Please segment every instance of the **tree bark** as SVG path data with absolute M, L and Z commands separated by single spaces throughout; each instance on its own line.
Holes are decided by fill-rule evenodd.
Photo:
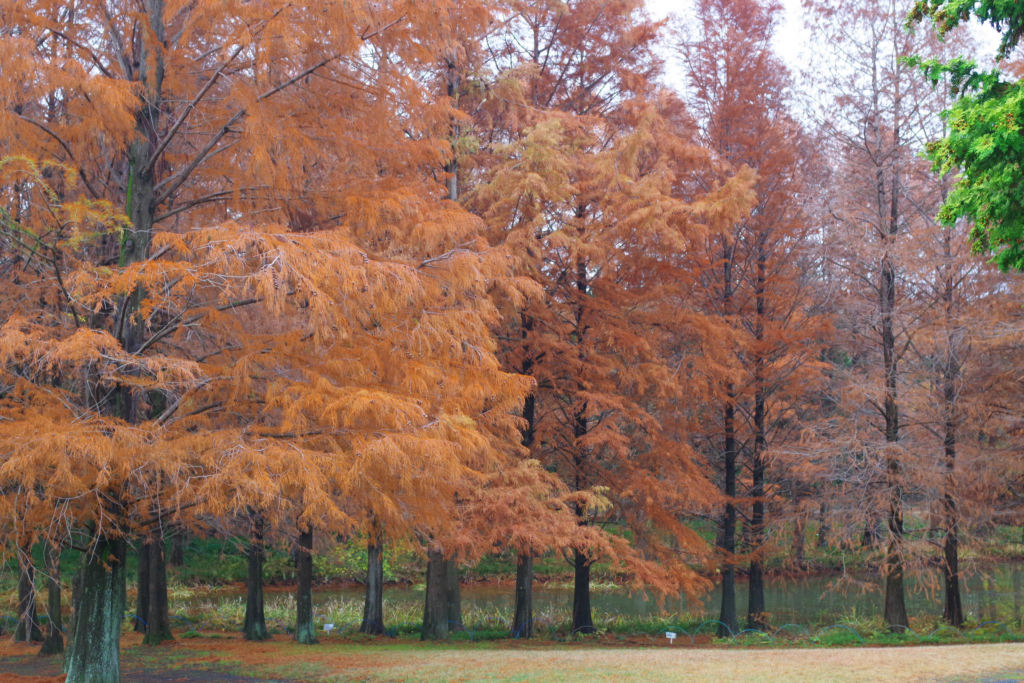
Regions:
M 85 556 L 77 578 L 78 592 L 72 640 L 64 662 L 67 674 L 66 683 L 120 683 L 119 653 L 120 636 L 125 604 L 125 568 L 126 546 L 124 540 L 100 537 L 90 552 Z
M 749 565 L 747 628 L 762 629 L 766 628 L 763 562 L 762 553 L 764 542 L 765 512 L 765 451 L 767 446 L 766 423 L 766 392 L 763 368 L 764 359 L 759 356 L 755 359 L 754 447 L 751 456 L 751 495 L 754 499 L 752 505 L 752 515 L 750 519 L 750 546 L 752 554 Z M 764 294 L 766 277 L 763 245 L 759 244 L 756 287 L 756 314 L 755 339 L 760 341 L 764 338 L 763 322 L 766 312 Z
M 819 506 L 819 523 L 816 541 L 816 547 L 819 549 L 825 548 L 828 544 L 828 538 L 830 531 L 830 526 L 828 523 L 828 506 L 826 502 L 821 502 Z
M 18 620 L 14 636 L 15 642 L 38 642 L 43 640 L 37 616 L 35 583 L 35 569 L 32 557 L 32 547 L 30 543 L 19 547 L 17 555 L 19 571 L 18 586 Z
M 297 565 L 296 624 L 295 639 L 301 644 L 313 644 L 317 642 L 313 620 L 312 595 L 313 564 L 312 557 L 313 535 L 312 526 L 299 534 L 298 543 Z
M 172 546 L 169 561 L 172 566 L 179 567 L 184 566 L 184 548 L 186 533 L 184 528 L 177 526 L 172 535 Z
M 461 596 L 458 567 L 455 558 L 445 558 L 445 589 L 446 611 L 449 631 L 461 631 L 465 630 L 462 620 L 461 605 Z
M 720 529 L 720 547 L 723 557 L 723 565 L 721 570 L 722 582 L 722 590 L 718 631 L 719 637 L 732 636 L 738 629 L 735 587 L 735 568 L 733 561 L 735 550 L 736 511 L 732 501 L 736 495 L 736 468 L 735 409 L 731 386 L 728 400 L 724 408 L 724 492 L 727 499 Z
M 164 543 L 162 535 L 158 529 L 152 533 L 144 547 L 148 556 L 148 606 L 146 631 L 143 643 L 149 645 L 156 645 L 169 640 L 173 640 L 170 623 L 166 576 L 166 562 L 164 552 Z
M 60 576 L 60 563 L 61 547 L 47 542 L 44 545 L 44 559 L 47 577 L 47 607 L 48 623 L 45 639 L 40 650 L 40 655 L 50 655 L 64 653 L 64 641 L 62 617 L 62 606 Z
M 137 587 L 136 609 L 133 629 L 136 632 L 145 634 L 147 629 L 149 606 L 149 555 L 146 545 L 146 537 L 140 537 L 138 548 Z
M 367 541 L 367 569 L 365 587 L 365 596 L 362 622 L 359 629 L 361 633 L 379 635 L 385 632 L 383 616 L 383 556 L 382 551 L 383 539 L 374 524 Z
M 572 620 L 572 633 L 579 633 L 588 634 L 596 632 L 592 618 L 590 586 L 591 561 L 587 556 L 578 550 L 574 550 L 574 586 Z
M 267 640 L 269 636 L 265 621 L 264 608 L 263 575 L 263 568 L 265 555 L 264 540 L 264 527 L 262 518 L 257 514 L 253 518 L 247 555 L 248 565 L 246 586 L 247 590 L 246 609 L 243 627 L 244 640 L 259 641 Z
M 442 640 L 447 639 L 449 633 L 446 595 L 447 587 L 445 564 L 442 551 L 431 549 L 428 553 L 428 560 L 426 578 L 426 588 L 423 623 L 421 631 L 421 640 Z
M 533 556 L 528 553 L 518 553 L 517 560 L 515 586 L 515 600 L 514 617 L 511 632 L 512 638 L 531 638 L 533 634 L 532 592 L 533 580 Z
M 806 566 L 805 551 L 805 541 L 807 520 L 802 514 L 798 514 L 794 520 L 792 551 L 791 553 L 793 561 L 796 567 L 801 569 Z

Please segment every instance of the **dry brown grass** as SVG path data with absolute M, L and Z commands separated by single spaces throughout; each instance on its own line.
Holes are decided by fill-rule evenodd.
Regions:
M 125 636 L 125 663 L 158 672 L 161 668 L 194 670 L 207 668 L 252 676 L 314 681 L 611 681 L 618 683 L 634 681 L 911 681 L 1009 679 L 1024 678 L 1024 644 L 986 644 L 874 648 L 753 649 L 669 647 L 608 647 L 589 644 L 541 644 L 505 643 L 425 644 L 381 640 L 359 644 L 332 638 L 314 647 L 300 646 L 283 637 L 264 643 L 248 643 L 237 637 L 182 639 L 166 647 L 139 648 L 134 634 Z M 5 655 L 27 654 L 25 647 L 0 642 L 0 672 Z

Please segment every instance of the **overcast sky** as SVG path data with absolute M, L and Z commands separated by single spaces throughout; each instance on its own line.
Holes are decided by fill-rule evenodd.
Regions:
M 810 45 L 809 35 L 803 24 L 801 4 L 801 0 L 780 0 L 784 7 L 784 16 L 774 38 L 775 50 L 795 75 L 801 71 L 805 62 L 804 56 Z M 647 7 L 652 16 L 658 20 L 672 14 L 692 17 L 693 7 L 691 0 L 646 0 Z M 998 34 L 988 26 L 973 25 L 972 29 L 985 56 L 993 57 L 998 43 Z M 666 61 L 667 76 L 670 83 L 679 83 L 681 79 L 679 67 L 669 57 Z

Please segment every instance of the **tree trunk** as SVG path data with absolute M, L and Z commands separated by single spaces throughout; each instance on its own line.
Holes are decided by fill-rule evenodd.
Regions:
M 528 553 L 518 553 L 517 560 L 515 586 L 515 601 L 514 616 L 511 634 L 513 638 L 531 638 L 533 633 L 532 596 L 533 572 L 533 556 Z
M 738 622 L 736 606 L 734 556 L 736 547 L 735 543 L 736 511 L 732 501 L 736 495 L 736 454 L 735 431 L 735 410 L 731 387 L 729 397 L 724 409 L 724 428 L 725 432 L 724 451 L 724 492 L 727 499 L 720 529 L 720 549 L 723 555 L 722 578 L 722 590 L 718 633 L 719 637 L 732 636 L 738 629 Z
M 764 456 L 766 448 L 765 417 L 766 403 L 760 358 L 755 373 L 755 383 L 758 387 L 755 398 L 754 421 L 754 448 L 751 457 L 751 494 L 754 499 L 752 506 L 752 515 L 750 521 L 750 547 L 752 552 L 749 569 L 747 628 L 762 629 L 766 628 L 763 562 L 762 556 L 764 541 L 765 509 L 765 472 L 766 468 Z M 759 258 L 759 270 L 757 304 L 758 322 L 754 337 L 760 340 L 763 336 L 762 321 L 764 313 L 763 291 L 764 271 L 763 258 Z
M 454 557 L 445 559 L 445 588 L 446 610 L 449 631 L 461 631 L 465 630 L 462 620 L 461 605 L 461 595 L 457 562 Z
M 572 633 L 579 633 L 588 634 L 596 632 L 592 619 L 592 615 L 590 595 L 590 580 L 591 562 L 587 556 L 578 550 L 574 550 L 574 587 L 572 617 Z
M 365 587 L 365 596 L 362 622 L 359 629 L 361 633 L 379 635 L 385 632 L 383 616 L 383 559 L 382 550 L 383 540 L 375 527 L 371 531 L 367 541 L 367 569 Z
M 312 558 L 313 536 L 312 526 L 300 533 L 298 541 L 297 568 L 297 592 L 296 596 L 297 614 L 295 638 L 300 644 L 313 644 L 317 642 L 313 620 L 312 594 L 313 563 Z
M 19 547 L 17 555 L 19 571 L 18 586 L 18 599 L 17 614 L 18 620 L 14 636 L 15 642 L 37 642 L 42 641 L 42 634 L 38 621 L 36 603 L 35 578 L 35 570 L 32 558 L 32 548 L 30 543 Z
M 428 553 L 428 560 L 426 578 L 426 588 L 423 623 L 421 631 L 421 640 L 442 640 L 447 639 L 449 633 L 446 594 L 447 590 L 446 571 L 443 553 L 439 550 L 430 549 Z
M 944 620 L 951 625 L 959 628 L 964 623 L 964 618 L 961 597 L 958 552 L 959 520 L 954 494 L 955 482 L 956 437 L 955 403 L 955 376 L 948 366 L 944 379 L 944 392 L 947 413 L 946 417 L 944 443 L 946 474 L 944 481 L 943 513 L 945 532 L 943 547 L 944 610 L 943 615 Z
M 181 526 L 176 527 L 172 535 L 172 546 L 169 561 L 172 566 L 179 567 L 184 566 L 184 550 L 186 531 Z
M 792 556 L 793 562 L 797 568 L 802 569 L 806 566 L 805 551 L 805 541 L 807 520 L 803 515 L 798 513 L 794 521 L 792 545 Z
M 149 554 L 147 549 L 145 536 L 139 539 L 138 552 L 136 615 L 134 622 L 134 631 L 145 634 L 147 629 L 149 606 Z
M 959 579 L 958 554 L 958 540 L 956 534 L 947 532 L 944 542 L 944 563 L 943 567 L 944 589 L 944 606 L 943 619 L 952 626 L 959 628 L 964 621 Z
M 143 643 L 149 645 L 156 645 L 169 640 L 173 640 L 170 624 L 166 577 L 166 562 L 164 552 L 164 542 L 160 531 L 156 529 L 144 547 L 148 557 L 148 606 L 146 630 Z
M 819 523 L 816 541 L 816 548 L 822 549 L 828 546 L 828 538 L 830 531 L 830 527 L 828 523 L 828 506 L 826 502 L 821 502 L 819 506 Z
M 1022 594 L 1021 570 L 1015 566 L 1011 571 L 1012 580 L 1013 602 L 1013 618 L 1019 629 L 1021 623 L 1021 612 Z
M 64 638 L 63 633 L 60 574 L 60 565 L 61 547 L 47 542 L 44 546 L 44 559 L 47 577 L 47 608 L 48 622 L 46 636 L 39 654 L 44 655 L 61 654 L 64 650 Z
M 100 537 L 90 553 L 85 556 L 76 581 L 78 590 L 72 641 L 65 658 L 66 683 L 120 683 L 119 654 L 120 636 L 125 604 L 125 568 L 126 546 L 124 540 Z
M 957 325 L 954 311 L 956 286 L 947 264 L 944 282 L 944 320 L 946 328 L 946 354 L 942 377 L 945 420 L 944 428 L 944 460 L 945 468 L 943 504 L 943 518 L 945 535 L 943 546 L 944 609 L 943 618 L 950 624 L 958 628 L 963 624 L 964 618 L 961 598 L 958 551 L 959 523 L 956 499 L 956 457 L 958 410 L 957 382 L 961 377 L 961 365 L 954 331 Z M 952 256 L 952 231 L 946 230 L 944 234 L 944 255 L 948 264 Z
M 263 520 L 259 515 L 255 515 L 252 522 L 251 532 L 247 555 L 248 565 L 246 586 L 247 590 L 246 609 L 243 627 L 244 640 L 260 641 L 267 640 L 269 636 L 265 621 L 264 610 L 263 569 L 265 553 L 264 542 Z

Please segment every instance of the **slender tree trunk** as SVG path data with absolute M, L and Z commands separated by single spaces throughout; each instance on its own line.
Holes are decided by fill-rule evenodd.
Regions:
M 301 644 L 315 644 L 317 640 L 313 620 L 312 593 L 313 565 L 312 553 L 313 545 L 313 531 L 311 526 L 299 534 L 298 543 L 297 563 L 296 624 L 295 639 Z
M 426 588 L 423 623 L 421 631 L 421 640 L 446 640 L 449 634 L 447 604 L 447 582 L 445 562 L 443 554 L 440 550 L 430 549 L 428 553 L 428 560 L 426 576 Z
M 465 630 L 462 619 L 461 604 L 461 596 L 458 566 L 454 557 L 445 559 L 446 603 L 446 613 L 450 631 L 460 631 Z
M 946 372 L 944 391 L 947 411 L 944 442 L 946 475 L 944 479 L 943 516 L 944 530 L 943 559 L 944 606 L 943 619 L 953 626 L 959 627 L 963 624 L 964 618 L 961 598 L 958 547 L 959 524 L 956 503 L 954 496 L 954 473 L 956 454 L 956 427 L 954 411 L 955 389 L 953 374 Z
M 751 494 L 754 499 L 750 521 L 750 545 L 752 553 L 749 568 L 747 628 L 764 629 L 766 625 L 765 615 L 766 611 L 764 588 L 763 554 L 765 519 L 765 475 L 766 471 L 765 454 L 767 443 L 766 425 L 767 393 L 764 371 L 765 360 L 760 345 L 764 338 L 764 323 L 767 312 L 765 299 L 766 271 L 765 237 L 763 233 L 757 240 L 757 273 L 755 283 L 756 317 L 754 335 L 756 342 L 754 364 L 754 447 L 751 456 Z
M 136 609 L 133 630 L 145 634 L 147 629 L 149 606 L 149 554 L 147 549 L 145 537 L 140 537 L 138 544 L 137 586 Z
M 179 567 L 184 566 L 184 548 L 186 537 L 186 531 L 182 526 L 177 526 L 172 535 L 172 546 L 169 561 L 172 566 Z
M 1018 567 L 1014 567 L 1011 571 L 1013 598 L 1013 617 L 1014 621 L 1019 627 L 1021 623 L 1022 584 L 1021 577 L 1022 572 Z
M 528 553 L 518 553 L 517 560 L 515 586 L 515 602 L 514 615 L 511 633 L 513 638 L 531 638 L 533 634 L 533 603 L 532 599 L 533 575 L 533 567 L 534 557 Z
M 807 519 L 799 513 L 794 520 L 792 549 L 791 553 L 793 562 L 797 568 L 803 569 L 806 565 L 805 552 L 805 542 Z
M 248 565 L 246 586 L 247 590 L 246 609 L 243 627 L 244 639 L 252 641 L 262 641 L 269 639 L 269 633 L 265 621 L 264 609 L 263 568 L 265 555 L 264 538 L 264 525 L 262 517 L 258 514 L 253 517 L 247 555 Z
M 719 637 L 725 637 L 734 634 L 738 629 L 738 622 L 736 604 L 734 555 L 736 548 L 735 532 L 736 528 L 736 511 L 732 501 L 736 495 L 736 467 L 735 410 L 731 387 L 729 397 L 724 409 L 725 446 L 724 451 L 724 492 L 727 499 L 720 529 L 720 547 L 723 557 L 721 590 L 722 588 L 718 633 Z
M 531 638 L 533 634 L 533 583 L 534 573 L 533 568 L 534 560 L 532 552 L 521 549 L 517 554 L 514 613 L 511 634 L 513 638 Z M 532 449 L 535 437 L 536 395 L 531 393 L 524 399 L 523 410 L 523 418 L 526 424 L 522 431 L 521 443 L 527 449 Z M 533 319 L 523 314 L 521 319 L 524 343 L 523 363 L 521 373 L 528 376 L 532 373 L 534 362 L 529 346 L 528 334 L 533 328 Z
M 830 531 L 830 527 L 828 523 L 828 504 L 824 501 L 819 504 L 819 522 L 816 540 L 816 548 L 822 549 L 828 546 L 828 538 Z
M 901 465 L 896 444 L 899 440 L 899 414 L 897 402 L 897 358 L 894 325 L 894 318 L 896 307 L 896 276 L 895 267 L 887 252 L 881 260 L 880 321 L 885 390 L 884 403 L 887 479 L 889 506 L 887 518 L 889 540 L 883 570 L 885 580 L 884 619 L 892 631 L 904 631 L 909 625 L 905 603 L 903 555 L 904 525 L 903 520 L 903 494 Z M 899 205 L 900 183 L 898 168 L 893 165 L 890 182 L 888 228 L 885 240 L 887 245 L 893 244 L 899 229 Z M 901 98 L 898 78 L 895 83 L 893 106 L 892 148 L 896 150 L 900 148 L 901 142 L 899 121 Z M 880 185 L 884 185 L 884 172 L 880 167 L 878 174 Z M 879 187 L 879 198 L 884 197 L 884 190 Z
M 40 651 L 41 655 L 61 654 L 64 650 L 64 639 L 62 617 L 62 606 L 60 576 L 60 563 L 61 547 L 47 542 L 44 545 L 44 559 L 47 577 L 47 608 L 48 622 L 46 636 Z
M 385 633 L 383 615 L 383 556 L 382 552 L 383 538 L 374 524 L 367 539 L 367 567 L 363 616 L 360 632 L 367 634 L 377 635 Z
M 156 645 L 169 640 L 173 640 L 170 624 L 166 577 L 166 562 L 164 552 L 164 542 L 160 531 L 156 530 L 151 536 L 148 543 L 144 547 L 147 552 L 149 569 L 148 578 L 148 607 L 146 631 L 143 643 L 149 645 Z
M 15 642 L 37 642 L 42 641 L 42 634 L 38 621 L 36 602 L 35 579 L 35 569 L 32 558 L 32 545 L 28 543 L 19 547 L 17 555 L 19 571 L 18 586 L 18 620 L 14 636 Z
M 579 633 L 588 634 L 596 632 L 592 619 L 590 588 L 591 560 L 578 550 L 574 550 L 574 587 L 572 621 L 572 633 Z
M 120 636 L 125 604 L 125 569 L 126 547 L 124 540 L 100 537 L 90 552 L 85 556 L 77 578 L 78 595 L 75 607 L 74 628 L 70 645 L 65 657 L 66 683 L 120 683 L 119 652 Z

